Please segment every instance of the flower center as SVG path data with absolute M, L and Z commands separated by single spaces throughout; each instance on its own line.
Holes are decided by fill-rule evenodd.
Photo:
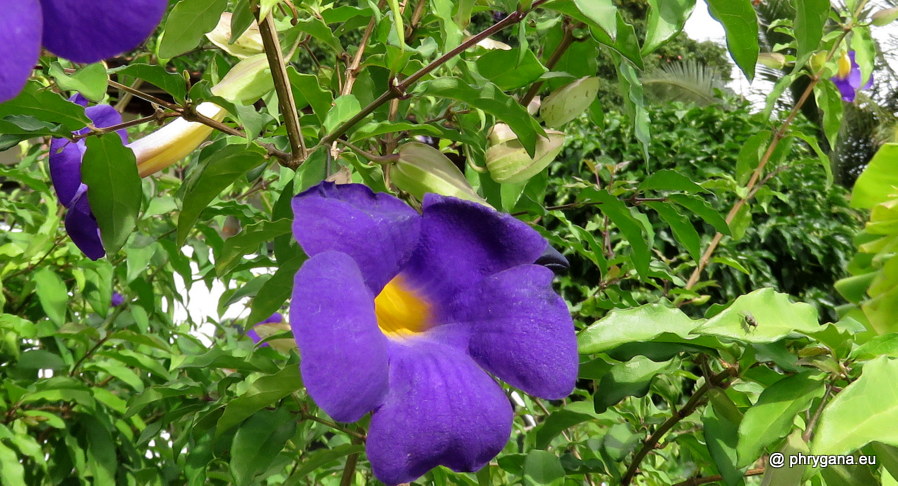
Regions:
M 843 53 L 838 62 L 838 71 L 837 76 L 841 79 L 847 78 L 851 70 L 851 62 L 850 58 L 847 53 Z
M 401 276 L 397 276 L 389 282 L 375 299 L 375 311 L 378 325 L 383 333 L 389 337 L 408 337 L 423 332 L 429 327 L 431 314 L 429 304 L 413 290 L 409 286 Z

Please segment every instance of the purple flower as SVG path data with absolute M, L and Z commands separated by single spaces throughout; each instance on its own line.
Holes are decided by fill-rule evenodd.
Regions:
M 42 45 L 58 56 L 80 63 L 93 63 L 134 48 L 153 32 L 165 11 L 168 0 L 14 0 L 3 2 L 3 13 L 0 17 L 0 103 L 13 98 L 20 92 L 38 59 Z
M 872 72 L 867 83 L 861 87 L 861 73 L 859 65 L 855 61 L 855 51 L 844 52 L 837 63 L 838 67 L 836 75 L 830 78 L 838 88 L 844 101 L 853 103 L 858 89 L 868 89 L 872 87 L 873 83 L 873 77 Z
M 291 324 L 301 355 L 301 371 L 309 394 L 323 410 L 338 421 L 352 422 L 373 411 L 365 447 L 375 476 L 387 484 L 410 482 L 440 464 L 457 471 L 473 471 L 482 467 L 504 447 L 510 435 L 513 415 L 511 404 L 491 374 L 530 394 L 549 399 L 562 399 L 573 390 L 579 366 L 573 322 L 564 302 L 551 288 L 553 273 L 536 263 L 549 244 L 526 224 L 476 203 L 432 194 L 424 195 L 422 215 L 391 195 L 373 193 L 367 186 L 323 183 L 293 198 L 294 236 L 310 257 L 296 274 L 290 312 Z
M 111 299 L 111 306 L 113 307 L 117 307 L 123 304 L 125 299 L 123 295 L 117 292 L 113 292 Z
M 51 139 L 49 161 L 50 175 L 60 203 L 68 209 L 65 219 L 66 230 L 74 243 L 81 249 L 84 254 L 93 260 L 97 260 L 106 254 L 103 246 L 97 221 L 91 210 L 87 195 L 88 187 L 82 182 L 81 171 L 82 158 L 86 150 L 86 144 L 83 139 L 76 141 L 60 138 Z M 121 115 L 110 105 L 101 104 L 85 108 L 85 113 L 97 128 L 108 127 L 122 123 Z M 70 101 L 87 106 L 87 100 L 79 94 L 75 94 Z M 116 131 L 122 139 L 123 143 L 127 143 L 127 132 L 122 129 Z M 77 134 L 86 133 L 89 129 L 85 128 L 72 133 Z

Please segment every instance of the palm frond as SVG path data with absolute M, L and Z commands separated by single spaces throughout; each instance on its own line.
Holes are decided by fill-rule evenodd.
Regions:
M 646 74 L 642 78 L 642 83 L 649 98 L 661 102 L 680 101 L 705 106 L 724 102 L 718 94 L 726 89 L 721 76 L 715 69 L 694 60 L 685 61 L 667 64 Z

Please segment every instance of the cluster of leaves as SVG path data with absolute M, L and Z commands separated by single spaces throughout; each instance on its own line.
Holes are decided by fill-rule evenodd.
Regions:
M 318 410 L 303 388 L 295 349 L 251 344 L 242 329 L 283 308 L 304 255 L 290 235 L 292 196 L 325 178 L 365 183 L 377 191 L 395 191 L 416 205 L 418 185 L 394 188 L 389 176 L 404 143 L 422 139 L 458 163 L 428 160 L 434 177 L 459 169 L 450 182 L 533 224 L 575 263 L 559 284 L 579 326 L 582 363 L 578 388 L 566 401 L 544 403 L 508 388 L 517 413 L 512 438 L 498 457 L 475 475 L 435 468 L 419 481 L 424 484 L 676 483 L 690 478 L 736 485 L 763 473 L 765 484 L 872 484 L 898 477 L 889 376 L 898 371 L 894 341 L 893 180 L 882 167 L 895 161 L 894 147 L 885 147 L 861 190 L 879 198 L 867 234 L 850 266 L 860 219 L 830 175 L 830 161 L 811 125 L 796 119 L 802 107 L 774 115 L 779 96 L 810 72 L 803 99 L 814 98 L 824 112 L 817 122 L 829 146 L 837 146 L 843 106 L 828 78 L 835 54 L 849 44 L 868 73 L 875 53 L 862 2 L 848 1 L 846 12 L 831 10 L 827 2 L 799 1 L 781 25 L 793 30 L 777 43 L 794 68 L 777 82 L 764 113 L 755 114 L 739 101 L 704 107 L 646 105 L 641 81 L 655 62 L 676 52 L 675 38 L 696 2 L 648 0 L 623 10 L 609 0 L 472 1 L 427 0 L 339 3 L 262 0 L 173 0 L 159 36 L 148 41 L 147 50 L 108 65 L 74 66 L 47 56 L 20 96 L 0 106 L 0 148 L 18 151 L 18 161 L 0 169 L 5 197 L 0 198 L 0 484 L 366 484 L 374 481 L 362 455 L 366 424 L 336 424 Z M 209 100 L 229 112 L 210 143 L 161 175 L 139 180 L 128 152 L 116 135 L 90 135 L 85 156 L 85 179 L 109 257 L 93 263 L 66 238 L 46 167 L 47 137 L 68 137 L 89 123 L 82 107 L 64 100 L 72 89 L 125 106 L 132 96 L 145 98 L 165 116 L 199 119 L 195 107 Z M 709 0 L 726 31 L 730 55 L 749 79 L 753 76 L 760 42 L 751 0 Z M 500 122 L 513 134 L 511 153 L 529 170 L 552 158 L 543 144 L 561 128 L 569 141 L 555 163 L 524 180 L 498 182 L 491 148 L 508 142 L 489 140 Z M 817 469 L 765 467 L 767 452 L 875 455 L 879 463 Z M 594 80 L 604 74 L 618 80 L 620 99 L 600 89 L 546 113 L 527 111 L 535 96 L 562 92 L 578 79 Z M 217 303 L 202 302 L 220 316 L 243 313 L 235 320 L 183 317 L 190 289 L 225 287 Z M 837 309 L 831 286 L 847 269 L 856 274 L 838 287 L 857 307 Z M 151 118 L 131 131 L 132 138 L 153 130 Z M 113 289 L 126 296 L 124 304 L 112 308 Z M 215 331 L 199 338 L 200 323 Z

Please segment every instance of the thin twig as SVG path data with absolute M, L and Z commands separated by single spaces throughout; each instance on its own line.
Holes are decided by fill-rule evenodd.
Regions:
M 822 412 L 832 391 L 831 385 L 827 383 L 825 392 L 814 414 L 808 422 L 806 429 L 802 435 L 802 438 L 806 443 L 810 441 L 813 435 L 814 430 Z
M 180 106 L 134 88 L 111 80 L 109 80 L 109 85 L 137 97 L 166 108 L 173 111 L 180 112 L 184 109 Z
M 814 87 L 821 79 L 821 74 L 825 68 L 822 68 L 811 76 L 808 85 L 786 118 L 775 132 L 765 152 L 759 162 L 746 186 L 747 192 L 746 196 L 737 200 L 724 219 L 729 226 L 741 209 L 751 198 L 756 193 L 754 189 L 777 146 L 799 113 L 804 104 L 813 92 Z M 701 256 L 699 261 L 688 281 L 685 288 L 690 289 L 697 284 L 703 271 L 710 261 L 711 257 L 721 241 L 724 235 L 718 231 Z M 844 29 L 828 53 L 824 64 L 831 59 L 849 31 Z
M 177 117 L 181 116 L 181 113 L 175 112 L 170 112 L 166 113 L 157 113 L 118 124 L 100 128 L 94 128 L 82 134 L 77 134 L 72 136 L 72 140 L 76 141 L 90 136 L 101 135 L 123 129 L 142 124 L 147 122 L 156 121 L 160 123 L 167 118 Z
M 722 475 L 710 475 L 712 476 L 694 477 L 684 481 L 674 484 L 674 486 L 696 486 L 716 482 L 723 480 Z M 755 476 L 763 474 L 765 472 L 765 468 L 748 469 L 744 474 L 745 477 Z
M 345 81 L 341 90 L 341 95 L 346 95 L 351 93 L 355 81 L 359 72 L 359 67 L 368 43 L 376 25 L 376 17 L 372 16 L 359 44 L 359 46 L 352 60 L 346 69 L 344 75 Z M 385 0 L 381 0 L 378 5 L 380 9 L 385 5 Z
M 359 452 L 354 452 L 348 456 L 341 476 L 340 486 L 351 486 L 355 475 L 355 472 L 359 457 Z M 359 440 L 353 440 L 352 442 L 358 444 Z
M 727 380 L 737 375 L 737 369 L 730 367 L 713 376 L 708 380 L 694 393 L 683 407 L 677 410 L 648 437 L 644 441 L 642 446 L 635 455 L 621 481 L 621 486 L 628 486 L 634 478 L 642 461 L 657 445 L 662 437 L 679 422 L 693 413 L 697 409 L 706 402 L 705 396 L 711 389 L 728 386 Z
M 285 59 L 281 50 L 273 17 L 270 13 L 266 18 L 259 20 L 260 32 L 282 114 L 283 114 L 287 133 L 291 146 L 292 157 L 289 162 L 289 167 L 296 169 L 306 158 L 306 148 L 301 129 L 298 113 L 286 69 Z
M 552 70 L 575 40 L 573 33 L 573 25 L 566 21 L 563 30 L 563 37 L 545 65 L 548 70 Z M 533 84 L 521 99 L 520 104 L 527 107 L 542 87 L 544 82 L 540 81 Z
M 535 9 L 547 0 L 537 0 L 527 12 L 515 11 L 497 23 L 464 41 L 458 46 L 431 62 L 400 82 L 392 86 L 350 119 L 342 124 L 326 136 L 322 138 L 318 145 L 323 146 L 329 145 L 346 133 L 350 129 L 385 103 L 393 99 L 405 96 L 408 89 L 416 82 L 482 40 L 502 30 L 523 20 L 529 12 Z

